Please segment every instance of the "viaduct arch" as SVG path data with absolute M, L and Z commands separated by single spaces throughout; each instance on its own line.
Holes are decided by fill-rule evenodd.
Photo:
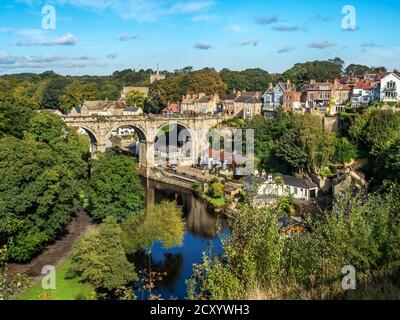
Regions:
M 159 115 L 155 116 L 143 115 L 138 116 L 116 115 L 107 116 L 93 115 L 86 116 L 78 115 L 67 115 L 62 117 L 69 127 L 78 129 L 81 128 L 88 134 L 91 140 L 92 150 L 92 155 L 95 156 L 106 151 L 106 144 L 111 136 L 111 133 L 121 127 L 133 127 L 138 134 L 140 143 L 139 160 L 139 170 L 141 174 L 147 176 L 150 170 L 155 164 L 155 146 L 157 134 L 167 125 L 176 125 L 186 129 L 191 138 L 191 150 L 190 161 L 186 164 L 193 164 L 197 160 L 199 156 L 208 146 L 206 135 L 210 128 L 219 127 L 226 118 L 221 116 L 214 116 L 206 115 L 191 117 L 181 115 L 177 116 L 169 116 Z

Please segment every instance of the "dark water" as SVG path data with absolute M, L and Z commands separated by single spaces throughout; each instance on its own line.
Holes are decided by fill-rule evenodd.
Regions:
M 209 211 L 205 203 L 200 199 L 194 195 L 190 191 L 158 182 L 143 180 L 147 196 L 147 205 L 154 203 L 159 203 L 164 200 L 173 200 L 183 207 L 184 216 L 186 223 L 185 233 L 182 247 L 165 250 L 160 243 L 155 242 L 151 249 L 134 257 L 134 261 L 137 271 L 149 272 L 149 270 L 161 273 L 167 273 L 161 280 L 155 283 L 156 286 L 152 293 L 156 295 L 160 295 L 164 299 L 185 299 L 187 296 L 187 290 L 185 281 L 192 276 L 193 264 L 202 262 L 203 251 L 214 255 L 222 254 L 223 250 L 221 242 L 221 237 L 228 235 L 229 231 L 225 220 L 217 217 L 214 213 Z M 147 299 L 148 293 L 140 289 L 142 283 L 136 283 L 137 287 L 136 294 L 138 299 Z

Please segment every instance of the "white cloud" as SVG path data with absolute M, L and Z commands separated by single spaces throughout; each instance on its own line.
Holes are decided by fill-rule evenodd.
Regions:
M 37 69 L 64 68 L 83 68 L 91 66 L 105 66 L 108 64 L 106 62 L 98 61 L 87 56 L 69 56 L 71 57 L 63 56 L 51 55 L 29 56 L 15 56 L 8 53 L 4 51 L 0 51 L 0 69 Z
M 71 34 L 66 35 L 59 38 L 51 39 L 42 39 L 24 40 L 20 40 L 16 42 L 17 47 L 18 46 L 62 46 L 71 46 L 76 44 L 77 40 L 75 36 Z
M 335 46 L 336 44 L 328 40 L 322 39 L 318 39 L 320 40 L 315 40 L 309 43 L 308 46 L 309 47 L 319 49 L 323 49 Z
M 163 1 L 157 0 L 53 0 L 54 3 L 60 5 L 69 5 L 86 8 L 95 11 L 102 11 L 111 10 L 120 17 L 127 20 L 134 20 L 142 22 L 147 21 L 156 21 L 159 17 L 174 14 L 189 14 L 204 11 L 215 5 L 213 1 L 202 1 L 164 0 Z M 22 0 L 23 2 L 34 3 L 46 3 L 42 0 Z
M 203 10 L 209 8 L 214 5 L 214 3 L 210 1 L 194 1 L 192 2 L 177 3 L 171 7 L 170 12 L 175 13 L 185 13 L 198 12 Z

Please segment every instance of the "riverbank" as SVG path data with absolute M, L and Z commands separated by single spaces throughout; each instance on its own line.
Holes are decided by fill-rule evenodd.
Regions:
M 31 278 L 33 283 L 35 283 L 41 279 L 42 275 L 42 267 L 48 265 L 53 266 L 56 268 L 62 265 L 67 259 L 71 253 L 75 242 L 79 236 L 93 227 L 92 221 L 82 207 L 75 218 L 73 218 L 66 228 L 65 234 L 61 238 L 46 246 L 40 254 L 27 263 L 10 263 L 8 266 L 8 274 L 11 276 L 20 273 L 25 274 Z

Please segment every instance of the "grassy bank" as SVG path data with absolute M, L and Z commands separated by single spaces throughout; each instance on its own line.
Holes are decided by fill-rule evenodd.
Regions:
M 64 300 L 91 299 L 95 299 L 95 293 L 93 287 L 88 284 L 81 283 L 76 279 L 65 279 L 65 275 L 68 269 L 71 262 L 69 257 L 56 271 L 56 289 L 52 290 L 45 290 L 42 288 L 41 281 L 37 282 L 30 288 L 29 288 L 18 297 L 16 298 L 19 300 Z

